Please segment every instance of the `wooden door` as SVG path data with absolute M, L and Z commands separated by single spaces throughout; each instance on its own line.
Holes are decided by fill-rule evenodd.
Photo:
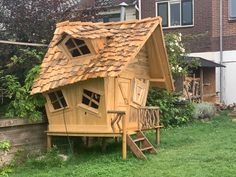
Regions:
M 115 106 L 117 110 L 122 110 L 127 111 L 128 106 L 129 108 L 130 98 L 130 88 L 131 80 L 126 78 L 118 78 L 116 79 L 115 96 Z

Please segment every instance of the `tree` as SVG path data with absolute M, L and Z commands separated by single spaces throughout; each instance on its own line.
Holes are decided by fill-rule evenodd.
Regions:
M 25 42 L 42 43 L 49 44 L 54 32 L 56 23 L 66 20 L 97 21 L 99 11 L 104 10 L 104 9 L 98 7 L 95 0 L 18 0 L 0 0 L 0 33 L 1 39 Z M 7 112 L 9 116 L 29 117 L 33 118 L 33 115 L 37 115 L 39 116 L 38 107 L 42 106 L 43 101 L 33 98 L 30 94 L 30 88 L 35 75 L 39 64 L 41 63 L 46 50 L 45 48 L 39 48 L 11 45 L 6 45 L 0 44 L 0 87 L 3 87 L 8 90 L 9 99 L 3 103 L 9 105 Z

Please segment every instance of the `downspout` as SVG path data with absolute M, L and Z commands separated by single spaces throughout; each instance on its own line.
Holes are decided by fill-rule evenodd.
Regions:
M 143 19 L 142 18 L 142 11 L 141 4 L 142 4 L 141 0 L 138 0 L 139 12 L 139 20 Z
M 129 5 L 124 2 L 123 2 L 120 4 L 118 5 L 121 6 L 121 12 L 120 17 L 120 21 L 125 21 L 126 19 L 126 7 Z
M 223 0 L 220 0 L 220 63 L 222 66 L 223 62 Z M 223 67 L 221 67 L 220 70 L 220 102 L 223 102 L 224 100 L 224 78 Z

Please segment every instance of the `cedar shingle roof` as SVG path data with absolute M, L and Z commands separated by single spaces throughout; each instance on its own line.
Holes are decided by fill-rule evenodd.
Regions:
M 117 76 L 128 63 L 132 59 L 135 57 L 156 28 L 160 24 L 161 20 L 158 16 L 154 18 L 151 18 L 140 20 L 120 22 L 100 23 L 82 22 L 68 22 L 59 23 L 53 37 L 46 55 L 41 66 L 41 70 L 38 78 L 34 82 L 31 94 L 46 92 L 50 90 L 80 81 L 98 77 Z M 70 59 L 57 45 L 62 39 L 65 34 L 68 34 L 73 37 L 78 38 L 83 38 L 92 39 L 104 37 L 106 38 L 106 43 L 103 49 L 100 50 L 98 54 L 92 57 L 93 59 L 88 62 L 85 59 L 84 63 L 76 62 L 77 59 Z M 83 56 L 79 59 L 83 60 Z

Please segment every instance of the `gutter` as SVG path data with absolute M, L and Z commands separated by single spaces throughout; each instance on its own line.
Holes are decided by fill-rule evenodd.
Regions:
M 223 60 L 223 0 L 220 0 L 220 64 L 222 65 L 224 63 Z M 223 68 L 220 68 L 220 102 L 224 102 L 224 77 Z

